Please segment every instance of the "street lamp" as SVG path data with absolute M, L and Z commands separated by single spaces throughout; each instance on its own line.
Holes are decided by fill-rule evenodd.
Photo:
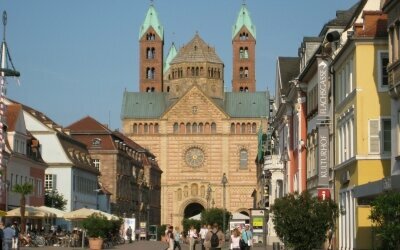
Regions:
M 210 207 L 211 194 L 212 190 L 211 188 L 211 184 L 209 182 L 208 186 L 206 198 L 207 202 L 207 209 L 211 208 Z
M 223 173 L 223 176 L 221 182 L 223 186 L 223 229 L 224 237 L 225 237 L 226 217 L 225 213 L 226 207 L 226 185 L 228 182 L 227 178 L 225 173 Z

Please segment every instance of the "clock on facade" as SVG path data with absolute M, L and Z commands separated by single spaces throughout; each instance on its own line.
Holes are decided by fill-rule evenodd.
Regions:
M 204 153 L 200 148 L 196 147 L 192 147 L 187 150 L 185 154 L 185 160 L 188 165 L 192 167 L 199 167 L 203 164 L 204 160 Z

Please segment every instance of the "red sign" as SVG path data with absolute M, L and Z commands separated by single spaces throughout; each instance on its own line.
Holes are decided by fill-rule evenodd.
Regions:
M 326 200 L 331 198 L 330 189 L 328 188 L 320 188 L 322 189 L 318 189 L 318 196 L 319 200 Z

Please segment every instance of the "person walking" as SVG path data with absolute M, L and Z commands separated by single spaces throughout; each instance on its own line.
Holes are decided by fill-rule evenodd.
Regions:
M 252 242 L 253 238 L 252 231 L 251 233 L 249 225 L 246 225 L 244 230 L 242 230 L 242 238 L 246 244 L 247 245 L 243 248 L 241 249 L 246 250 L 250 250 L 252 245 L 253 245 Z
M 241 234 L 238 228 L 235 228 L 232 232 L 230 242 L 231 242 L 230 245 L 230 249 L 233 250 L 240 250 L 240 244 Z
M 12 226 L 12 230 L 13 228 L 15 232 L 15 234 L 12 240 L 12 249 L 17 249 L 19 248 L 18 243 L 20 230 L 19 229 L 18 224 L 15 220 Z
M 206 224 L 204 224 L 202 228 L 200 230 L 199 235 L 200 233 L 201 245 L 201 249 L 204 250 L 205 250 L 204 241 L 205 243 L 205 237 L 208 232 L 208 229 Z
M 173 250 L 175 250 L 177 248 L 180 250 L 181 250 L 180 241 L 181 243 L 181 234 L 179 230 L 179 227 L 175 227 L 175 230 L 173 231 L 174 239 L 174 245 Z
M 175 241 L 174 239 L 173 230 L 173 226 L 170 226 L 168 229 L 168 234 L 167 232 L 169 240 L 168 242 L 169 244 L 168 250 L 173 250 L 174 248 Z
M 129 226 L 126 232 L 126 233 L 129 243 L 132 243 L 132 230 L 131 226 Z
M 195 248 L 196 242 L 198 238 L 197 231 L 194 227 L 193 224 L 190 229 L 188 234 L 189 238 L 189 250 L 195 250 Z
M 15 235 L 15 230 L 12 228 L 10 223 L 8 223 L 7 222 L 6 227 L 3 231 L 3 249 L 6 250 L 11 250 L 12 248 L 12 240 Z
M 225 237 L 224 233 L 220 230 L 218 224 L 216 223 L 214 223 L 212 227 L 212 230 L 209 230 L 207 234 L 206 233 L 205 242 L 206 250 L 220 250 L 222 247 L 225 241 Z

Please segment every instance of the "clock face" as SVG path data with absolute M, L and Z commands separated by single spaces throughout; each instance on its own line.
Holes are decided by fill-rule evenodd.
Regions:
M 185 158 L 186 163 L 190 166 L 193 167 L 199 167 L 203 164 L 204 160 L 204 153 L 201 149 L 196 147 L 192 147 L 186 151 Z

